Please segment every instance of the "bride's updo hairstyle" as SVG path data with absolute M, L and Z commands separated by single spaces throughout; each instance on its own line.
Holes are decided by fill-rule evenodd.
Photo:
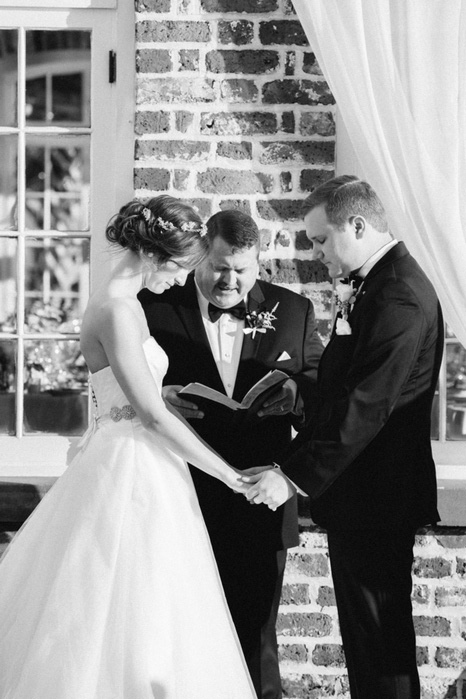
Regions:
M 106 229 L 107 240 L 124 248 L 154 258 L 154 263 L 163 263 L 172 258 L 182 258 L 188 267 L 194 267 L 206 257 L 209 245 L 206 228 L 201 219 L 191 206 L 169 195 L 161 195 L 144 201 L 135 199 L 123 206 L 117 214 L 111 219 Z

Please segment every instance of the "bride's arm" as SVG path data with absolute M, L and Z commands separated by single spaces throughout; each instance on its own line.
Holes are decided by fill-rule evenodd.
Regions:
M 230 487 L 242 492 L 247 489 L 238 479 L 238 473 L 232 468 L 201 440 L 185 422 L 167 408 L 152 377 L 143 348 L 141 325 L 129 305 L 121 301 L 113 301 L 99 311 L 99 318 L 94 326 L 99 328 L 98 338 L 104 349 L 113 372 L 125 395 L 146 429 L 155 434 L 172 451 L 201 470 L 219 479 Z

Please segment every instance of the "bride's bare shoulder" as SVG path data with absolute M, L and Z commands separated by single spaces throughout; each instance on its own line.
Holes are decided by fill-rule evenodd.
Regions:
M 84 314 L 82 328 L 82 335 L 93 335 L 102 336 L 102 334 L 112 334 L 122 332 L 129 328 L 136 329 L 142 329 L 142 320 L 139 302 L 135 299 L 123 297 L 104 298 L 99 298 L 91 299 Z

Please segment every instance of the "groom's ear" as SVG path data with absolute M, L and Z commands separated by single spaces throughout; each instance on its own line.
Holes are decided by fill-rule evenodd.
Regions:
M 357 238 L 361 238 L 365 230 L 366 226 L 366 222 L 363 216 L 358 215 L 356 216 L 352 216 L 349 220 L 350 224 L 353 228 Z

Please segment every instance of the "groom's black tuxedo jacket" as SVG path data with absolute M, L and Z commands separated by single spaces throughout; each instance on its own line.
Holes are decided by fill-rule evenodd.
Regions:
M 249 389 L 271 369 L 282 369 L 297 381 L 308 415 L 316 399 L 317 367 L 323 348 L 317 334 L 313 305 L 301 295 L 259 280 L 250 292 L 248 298 L 248 310 L 271 310 L 278 303 L 273 324 L 275 330 L 244 336 L 242 349 L 233 398 L 240 401 Z M 176 286 L 159 296 L 145 290 L 138 295 L 145 312 L 150 332 L 168 355 L 169 366 L 164 382 L 169 385 L 185 385 L 191 382 L 201 382 L 225 394 L 222 381 L 213 358 L 198 304 L 193 275 L 189 275 L 185 287 Z M 295 498 L 274 513 L 266 507 L 253 506 L 215 479 L 192 467 L 192 472 L 203 512 L 211 537 L 220 545 L 230 544 L 279 550 L 298 544 L 296 505 Z M 240 469 L 271 463 L 291 443 L 293 415 L 247 421 L 241 414 L 222 407 L 215 403 L 202 403 L 205 418 L 190 421 L 198 434 L 230 463 Z M 291 357 L 279 362 L 279 356 L 286 352 Z
M 315 427 L 302 430 L 292 445 L 288 457 L 283 464 L 283 471 L 311 497 L 311 512 L 315 522 L 331 530 L 415 527 L 439 521 L 436 505 L 436 480 L 430 440 L 430 413 L 443 350 L 443 324 L 441 310 L 433 286 L 402 243 L 398 243 L 385 254 L 369 272 L 349 316 L 352 333 L 348 335 L 333 334 L 323 354 L 319 369 L 319 404 Z

